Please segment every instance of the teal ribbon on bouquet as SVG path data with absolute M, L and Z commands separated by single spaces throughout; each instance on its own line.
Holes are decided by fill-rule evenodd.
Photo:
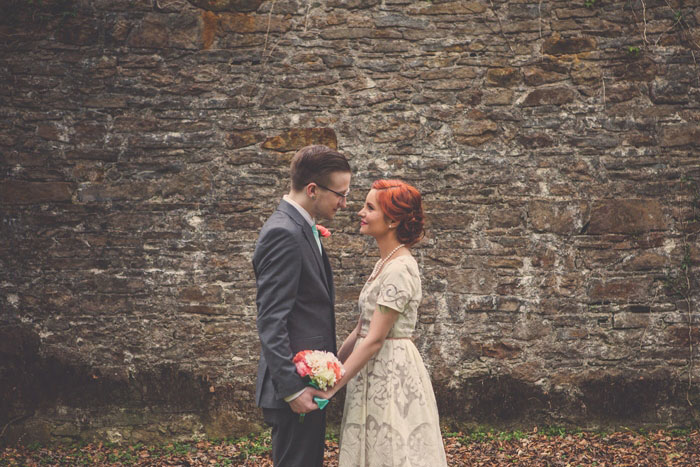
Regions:
M 318 406 L 320 410 L 322 410 L 328 405 L 329 401 L 330 400 L 314 396 L 313 400 L 315 401 Z M 303 423 L 304 421 L 305 413 L 303 413 L 299 415 L 299 423 Z M 317 389 L 321 389 L 313 382 L 310 382 L 309 385 Z

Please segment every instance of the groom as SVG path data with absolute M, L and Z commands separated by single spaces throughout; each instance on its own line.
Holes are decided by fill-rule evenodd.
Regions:
M 253 260 L 257 289 L 257 325 L 261 346 L 261 354 L 257 376 L 256 403 L 262 408 L 265 421 L 272 427 L 272 456 L 276 467 L 305 467 L 322 466 L 325 443 L 325 412 L 320 410 L 313 400 L 314 395 L 321 395 L 313 388 L 307 387 L 297 373 L 292 358 L 299 350 L 323 350 L 336 353 L 333 276 L 328 258 L 319 238 L 315 223 L 320 219 L 332 219 L 338 210 L 345 207 L 351 178 L 351 169 L 345 156 L 325 146 L 306 146 L 297 152 L 291 161 L 291 189 L 262 228 L 254 251 Z M 302 424 L 298 414 L 306 414 Z

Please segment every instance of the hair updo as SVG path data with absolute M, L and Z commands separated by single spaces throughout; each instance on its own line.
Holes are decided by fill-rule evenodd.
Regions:
M 389 219 L 398 223 L 396 230 L 398 240 L 404 244 L 410 246 L 418 242 L 424 235 L 424 216 L 420 192 L 414 187 L 400 180 L 378 180 L 373 183 L 371 188 L 377 190 L 377 200 L 380 208 Z

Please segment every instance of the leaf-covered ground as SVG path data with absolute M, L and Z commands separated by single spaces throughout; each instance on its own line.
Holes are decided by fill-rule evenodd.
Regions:
M 573 432 L 558 428 L 548 428 L 527 432 L 510 432 L 476 431 L 469 433 L 443 433 L 449 466 L 694 466 L 700 466 L 700 432 L 683 430 L 644 432 L 633 431 L 609 433 Z M 257 436 L 217 442 L 203 441 L 156 446 L 139 444 L 128 446 L 104 444 L 92 444 L 73 446 L 7 448 L 0 452 L 0 466 L 92 465 L 175 466 L 271 466 L 269 432 Z M 338 443 L 334 437 L 328 436 L 325 465 L 329 467 L 337 466 Z

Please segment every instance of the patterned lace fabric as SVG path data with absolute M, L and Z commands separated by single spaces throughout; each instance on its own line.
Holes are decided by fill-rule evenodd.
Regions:
M 436 403 L 430 379 L 419 352 L 411 340 L 398 338 L 411 337 L 416 324 L 418 307 L 421 296 L 421 289 L 418 265 L 411 256 L 401 256 L 386 264 L 378 277 L 365 285 L 361 294 L 359 306 L 362 314 L 361 335 L 365 335 L 369 327 L 369 321 L 378 303 L 400 311 L 399 317 L 389 335 L 393 340 L 387 339 L 380 350 L 348 384 L 341 432 L 339 465 L 343 467 L 358 466 L 415 466 L 438 467 L 447 465 L 440 430 Z
M 386 263 L 378 276 L 373 280 L 366 283 L 360 294 L 358 305 L 361 318 L 361 328 L 360 335 L 367 336 L 371 319 L 377 305 L 383 305 L 398 311 L 400 315 L 387 337 L 392 338 L 401 338 L 412 337 L 417 319 L 418 309 L 422 296 L 422 291 L 418 265 L 413 256 L 407 255 L 398 257 Z

